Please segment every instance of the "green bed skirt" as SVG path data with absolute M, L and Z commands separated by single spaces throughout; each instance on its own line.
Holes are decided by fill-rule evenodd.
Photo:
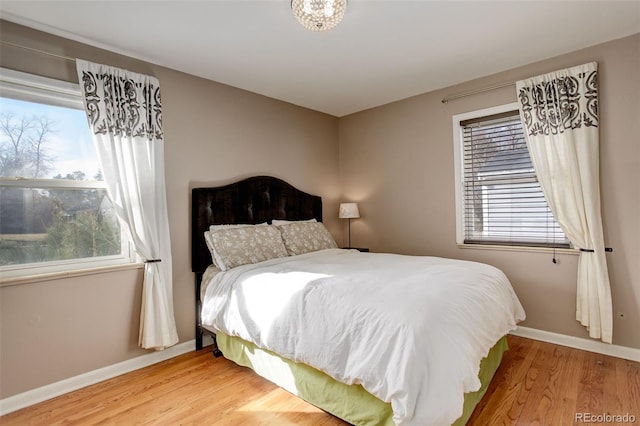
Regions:
M 312 367 L 283 358 L 267 350 L 262 349 L 251 343 L 238 338 L 218 333 L 216 337 L 219 348 L 227 359 L 234 361 L 236 364 L 250 368 L 263 377 L 302 399 L 352 424 L 362 426 L 394 425 L 391 405 L 380 400 L 366 391 L 361 385 L 345 385 Z M 475 407 L 484 395 L 490 382 L 502 359 L 503 354 L 508 348 L 506 337 L 502 337 L 494 346 L 487 357 L 482 360 L 479 375 L 482 385 L 479 391 L 465 394 L 463 414 L 453 425 L 459 426 L 466 424 Z

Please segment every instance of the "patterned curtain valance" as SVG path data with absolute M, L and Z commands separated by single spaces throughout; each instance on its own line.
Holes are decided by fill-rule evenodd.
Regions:
M 163 140 L 161 102 L 159 82 L 156 78 L 116 68 L 103 65 L 87 63 L 80 76 L 80 83 L 84 90 L 86 110 L 91 129 L 94 134 L 110 134 L 121 136 L 146 138 L 150 140 Z
M 597 63 L 594 62 L 533 78 L 529 80 L 527 85 L 518 88 L 518 95 L 521 106 L 523 121 L 528 134 L 532 136 L 542 134 L 546 135 L 562 133 L 566 130 L 584 127 L 598 127 L 598 102 Z

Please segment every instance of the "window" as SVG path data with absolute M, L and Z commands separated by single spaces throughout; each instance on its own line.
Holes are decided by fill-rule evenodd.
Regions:
M 2 69 L 0 73 L 0 271 L 4 277 L 29 275 L 130 262 L 129 248 L 123 236 L 105 188 L 92 142 L 78 85 Z
M 569 248 L 569 242 L 554 218 L 546 201 L 536 177 L 525 141 L 517 104 L 510 105 L 454 116 L 454 133 L 456 158 L 457 232 L 457 242 L 463 244 L 474 244 Z

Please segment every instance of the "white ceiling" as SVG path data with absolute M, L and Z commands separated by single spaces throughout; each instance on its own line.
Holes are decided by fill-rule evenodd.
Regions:
M 290 0 L 110 1 L 25 1 L 1 0 L 0 16 L 4 19 L 164 66 L 330 114 L 338 117 L 611 40 L 640 32 L 640 1 L 451 1 L 349 0 L 346 15 L 338 27 L 326 33 L 314 33 L 304 29 L 291 14 Z

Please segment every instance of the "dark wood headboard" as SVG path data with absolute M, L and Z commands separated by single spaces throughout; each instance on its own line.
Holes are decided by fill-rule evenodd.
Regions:
M 258 176 L 249 178 L 224 186 L 192 189 L 192 272 L 201 273 L 211 264 L 211 256 L 204 239 L 204 233 L 212 224 L 254 224 L 266 222 L 271 223 L 272 219 L 303 220 L 314 218 L 322 222 L 322 204 L 321 197 L 309 194 L 299 190 L 281 179 L 268 176 Z

